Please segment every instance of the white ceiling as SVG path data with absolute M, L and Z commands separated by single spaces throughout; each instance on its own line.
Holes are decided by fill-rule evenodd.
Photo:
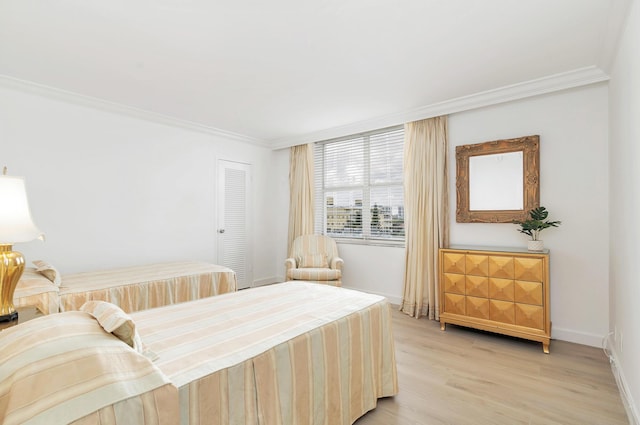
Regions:
M 214 131 L 220 130 L 274 147 L 335 135 L 360 123 L 401 121 L 403 117 L 455 99 L 553 76 L 585 72 L 600 74 L 605 79 L 627 0 L 269 0 L 0 0 L 0 75 L 157 114 Z

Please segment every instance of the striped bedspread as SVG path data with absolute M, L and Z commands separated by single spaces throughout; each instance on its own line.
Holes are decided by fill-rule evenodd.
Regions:
M 19 281 L 14 294 L 14 304 L 16 307 L 25 306 L 35 306 L 44 314 L 49 314 L 58 312 L 58 294 L 59 288 L 48 279 L 31 267 L 27 267 L 24 271 Z
M 382 297 L 335 287 L 304 282 L 287 282 L 148 311 L 132 313 L 143 341 L 159 356 L 155 363 L 179 389 L 180 407 L 180 423 L 185 424 L 209 423 L 216 424 L 351 424 L 359 417 L 376 406 L 378 398 L 396 394 L 398 389 L 389 303 Z
M 60 311 L 78 310 L 86 301 L 93 300 L 107 301 L 120 306 L 126 313 L 193 300 L 236 291 L 237 286 L 235 273 L 230 269 L 222 266 L 200 262 L 174 262 L 122 268 L 95 272 L 80 273 L 63 276 L 59 294 L 59 305 Z
M 178 422 L 177 390 L 160 370 L 149 360 L 103 329 L 93 317 L 84 312 L 69 312 L 41 317 L 0 332 L 0 425 L 23 424 L 134 424 L 149 425 L 153 424 L 172 425 Z

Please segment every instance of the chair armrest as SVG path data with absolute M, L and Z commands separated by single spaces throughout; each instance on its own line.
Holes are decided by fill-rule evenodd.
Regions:
M 297 267 L 296 264 L 296 260 L 293 258 L 287 258 L 285 261 L 285 266 L 286 270 L 292 269 Z
M 297 267 L 295 258 L 287 258 L 285 261 L 285 278 L 287 281 L 292 280 L 292 276 L 290 276 L 290 270 L 292 270 L 296 268 Z
M 334 257 L 331 259 L 330 268 L 333 269 L 342 270 L 343 264 L 344 264 L 344 260 L 342 258 L 338 257 Z

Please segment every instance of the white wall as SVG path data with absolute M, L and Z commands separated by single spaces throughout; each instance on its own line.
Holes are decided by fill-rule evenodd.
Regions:
M 46 96 L 20 88 L 0 86 L 0 164 L 8 166 L 9 174 L 24 176 L 34 220 L 46 236 L 46 243 L 36 241 L 16 246 L 29 262 L 35 259 L 47 259 L 65 273 L 162 261 L 190 259 L 216 262 L 216 159 L 228 159 L 252 164 L 254 205 L 253 234 L 254 280 L 275 279 L 275 255 L 269 245 L 275 230 L 262 224 L 274 215 L 267 189 L 271 186 L 269 169 L 272 151 L 250 144 L 227 140 L 219 136 L 166 125 Z
M 546 230 L 542 235 L 546 245 L 551 251 L 551 306 L 554 338 L 598 346 L 608 331 L 608 214 L 607 87 L 605 83 L 590 86 L 450 115 L 449 124 L 450 155 L 449 164 L 451 243 L 500 247 L 526 247 L 527 237 L 517 232 L 514 224 L 455 223 L 455 146 L 513 137 L 538 134 L 541 140 L 541 204 L 550 209 L 550 218 L 563 221 L 562 227 Z M 400 303 L 403 295 L 402 283 L 405 257 L 405 249 L 339 244 L 340 252 L 345 261 L 343 286 L 385 295 L 394 303 Z M 281 165 L 288 162 L 288 150 L 278 151 Z M 284 192 L 279 198 L 288 205 L 288 188 L 282 183 Z M 288 170 L 280 168 L 280 182 L 286 182 Z M 278 243 L 286 244 L 286 238 Z
M 610 85 L 610 208 L 611 212 L 610 223 L 611 232 L 610 257 L 611 331 L 613 335 L 612 349 L 615 357 L 615 366 L 621 375 L 630 413 L 636 423 L 640 423 L 640 342 L 640 281 L 640 250 L 638 244 L 640 237 L 640 223 L 638 211 L 640 211 L 640 132 L 640 62 L 640 4 L 635 0 L 631 4 L 626 26 L 612 70 Z
M 289 188 L 289 149 L 281 149 L 274 151 L 272 161 L 272 168 L 276 182 L 276 186 L 272 190 L 271 194 L 272 196 L 273 208 L 278 211 L 273 223 L 273 227 L 275 231 L 274 245 L 274 250 L 276 254 L 277 281 L 285 281 L 285 267 L 284 262 L 288 255 L 287 251 L 288 235 Z
M 540 135 L 540 203 L 550 211 L 550 218 L 564 222 L 560 227 L 545 230 L 541 236 L 550 252 L 552 338 L 599 346 L 608 329 L 608 151 L 607 84 L 599 84 L 451 115 L 449 123 L 450 159 L 449 175 L 451 216 L 450 244 L 526 247 L 527 236 L 518 233 L 514 224 L 455 223 L 455 146 L 536 134 Z
M 405 249 L 400 247 L 391 247 L 348 244 L 339 244 L 339 251 L 341 256 L 345 261 L 343 277 L 343 286 L 349 288 L 382 295 L 388 298 L 390 302 L 399 305 L 402 301 L 405 258 Z

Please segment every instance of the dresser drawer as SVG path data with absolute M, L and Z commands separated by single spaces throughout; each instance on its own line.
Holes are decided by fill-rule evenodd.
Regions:
M 544 310 L 542 306 L 537 306 L 526 304 L 515 303 L 515 325 L 544 330 L 544 324 L 545 320 L 544 315 Z
M 496 300 L 509 301 L 514 302 L 514 280 L 510 279 L 493 278 L 489 278 L 489 297 Z
M 490 315 L 490 311 L 489 300 L 486 298 L 482 298 L 470 296 L 467 296 L 465 305 L 466 307 L 466 315 L 472 317 L 483 319 L 489 319 Z
M 443 287 L 444 292 L 449 293 L 454 293 L 464 295 L 465 293 L 465 288 L 466 276 L 462 274 L 446 273 L 445 272 L 443 281 L 444 289 Z
M 514 257 L 514 278 L 517 280 L 521 280 L 539 282 L 543 281 L 543 259 L 533 258 Z
M 489 316 L 490 320 L 492 320 L 503 323 L 514 324 L 515 322 L 515 307 L 513 302 L 502 301 L 496 300 L 490 300 L 490 307 Z
M 488 255 L 477 255 L 467 254 L 465 264 L 465 274 L 469 275 L 482 276 L 488 276 Z
M 467 295 L 485 298 L 488 298 L 489 294 L 489 282 L 487 277 L 481 276 L 473 276 L 467 275 L 465 281 L 465 294 Z
M 530 304 L 541 306 L 543 305 L 543 286 L 541 282 L 536 282 L 520 281 L 516 280 L 514 283 L 514 298 L 515 302 L 521 303 Z
M 511 256 L 489 256 L 489 277 L 510 279 L 514 279 L 515 276 L 514 271 L 514 258 Z
M 449 252 L 443 254 L 441 265 L 443 273 L 465 274 L 465 269 L 466 255 L 462 253 Z
M 444 296 L 444 310 L 448 313 L 454 314 L 465 315 L 466 311 L 465 304 L 465 296 L 456 294 L 446 293 Z

